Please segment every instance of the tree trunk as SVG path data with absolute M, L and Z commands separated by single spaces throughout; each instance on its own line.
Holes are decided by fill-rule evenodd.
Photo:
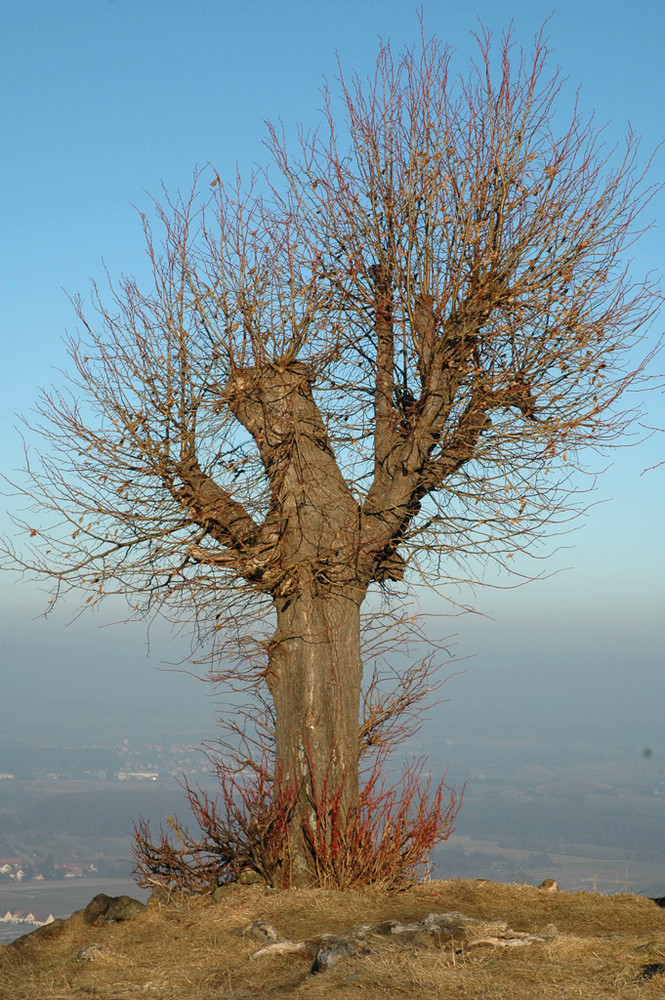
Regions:
M 316 818 L 312 800 L 327 788 L 329 795 L 341 789 L 339 818 L 342 822 L 358 796 L 358 736 L 362 667 L 360 651 L 360 600 L 354 595 L 304 593 L 293 599 L 278 611 L 278 624 L 270 649 L 268 682 L 276 712 L 276 763 L 284 782 L 297 783 L 301 789 L 292 826 L 292 879 L 297 883 L 307 882 L 307 849 L 302 827 L 303 820 L 313 831 Z

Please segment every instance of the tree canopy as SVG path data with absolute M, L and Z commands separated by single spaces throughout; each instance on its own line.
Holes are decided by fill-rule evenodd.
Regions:
M 504 561 L 575 511 L 576 466 L 589 447 L 616 443 L 631 420 L 623 394 L 638 385 L 650 350 L 640 342 L 661 301 L 655 283 L 634 277 L 628 259 L 651 194 L 635 135 L 628 133 L 623 149 L 603 147 L 603 134 L 573 106 L 566 119 L 561 79 L 547 71 L 547 45 L 541 35 L 528 55 L 506 37 L 495 52 L 488 34 L 479 35 L 477 60 L 462 77 L 452 71 L 453 53 L 433 40 L 397 56 L 385 45 L 370 79 L 341 75 L 338 95 L 325 90 L 321 125 L 289 144 L 282 128 L 268 128 L 269 166 L 248 182 L 225 183 L 210 166 L 197 173 L 190 193 L 154 201 L 152 216 L 141 215 L 153 281 L 145 288 L 129 276 L 93 291 L 92 304 L 74 300 L 82 332 L 70 340 L 69 387 L 44 394 L 38 430 L 47 446 L 23 490 L 34 506 L 21 522 L 30 543 L 13 561 L 54 581 L 55 596 L 73 588 L 91 605 L 111 593 L 126 595 L 135 614 L 161 611 L 176 620 L 194 618 L 207 637 L 232 630 L 240 645 L 251 637 L 253 616 L 267 615 L 275 631 L 265 645 L 267 661 L 250 660 L 250 672 L 266 683 L 275 707 L 276 757 L 288 778 L 310 784 L 327 772 L 357 795 L 358 711 L 362 670 L 359 646 L 360 608 L 370 588 L 415 576 L 436 582 L 467 556 Z

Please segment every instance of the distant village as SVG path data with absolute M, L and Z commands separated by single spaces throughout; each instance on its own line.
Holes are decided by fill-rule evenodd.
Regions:
M 158 771 L 118 771 L 113 773 L 113 778 L 119 781 L 157 781 L 160 775 Z M 93 772 L 86 772 L 85 776 L 92 777 L 103 781 L 108 780 L 108 774 L 104 769 Z M 41 777 L 45 780 L 60 780 L 65 776 L 61 773 L 57 772 L 45 772 Z M 15 779 L 14 773 L 0 773 L 0 781 L 5 780 L 11 780 Z
M 139 782 L 155 782 L 180 778 L 184 770 L 190 775 L 207 773 L 209 769 L 205 755 L 183 742 L 130 743 L 129 739 L 113 739 L 93 744 L 86 743 L 62 745 L 30 740 L 3 740 L 0 735 L 0 788 L 24 781 L 40 781 L 55 782 L 77 780 L 132 783 Z
M 82 878 L 89 874 L 94 874 L 96 870 L 95 866 L 91 865 L 86 868 L 78 864 L 69 862 L 54 862 L 48 871 L 44 873 L 34 870 L 30 864 L 15 858 L 0 858 L 0 883 L 4 880 L 18 882 L 34 880 L 33 881 L 53 880 L 65 878 Z
M 13 925 L 28 925 L 32 928 L 46 925 L 55 921 L 52 913 L 37 911 L 7 910 L 3 916 L 0 911 L 0 925 L 4 926 Z M 44 880 L 48 877 L 40 872 L 32 872 L 29 865 L 24 863 L 19 858 L 0 858 L 0 880 L 10 880 L 16 882 L 21 882 L 27 879 L 37 880 Z M 48 874 L 53 878 L 82 878 L 89 872 L 81 866 L 73 863 L 66 862 L 53 864 L 53 872 Z M 94 865 L 90 869 L 90 873 L 94 872 Z
M 16 912 L 7 911 L 4 915 L 0 915 L 0 925 L 29 925 L 32 927 L 39 927 L 53 922 L 55 919 L 52 914 L 42 914 L 38 912 L 34 912 L 14 911 Z
M 13 912 L 19 905 L 27 906 L 8 891 L 14 886 L 46 886 L 74 879 L 130 877 L 131 826 L 133 818 L 146 809 L 141 790 L 150 788 L 150 805 L 159 817 L 173 813 L 183 798 L 177 782 L 184 772 L 198 780 L 205 780 L 210 772 L 206 757 L 188 743 L 156 739 L 154 743 L 131 743 L 127 737 L 109 733 L 100 742 L 62 745 L 28 737 L 19 739 L 0 736 L 0 943 L 11 933 L 11 923 L 45 923 L 50 914 Z M 92 794 L 95 805 L 92 814 L 84 804 Z M 42 908 L 33 892 L 29 905 Z
M 0 912 L 0 925 L 29 925 L 33 927 L 43 926 L 54 921 L 53 913 L 44 913 L 36 911 L 27 912 L 19 910 L 13 911 L 7 910 L 3 916 Z M 26 874 L 21 859 L 11 858 L 0 858 L 0 878 L 5 878 L 19 882 L 25 880 Z M 83 869 L 76 865 L 63 865 L 69 869 L 80 869 L 80 873 L 74 870 L 64 872 L 64 877 L 81 877 L 84 873 Z M 32 878 L 43 880 L 45 876 L 38 872 Z

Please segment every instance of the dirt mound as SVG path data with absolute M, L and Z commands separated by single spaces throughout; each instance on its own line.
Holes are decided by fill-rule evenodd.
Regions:
M 229 887 L 209 896 L 172 897 L 144 908 L 97 898 L 82 912 L 0 948 L 0 997 L 4 1000 L 67 1000 L 86 996 L 102 1000 L 122 1000 L 139 995 L 164 1000 L 246 1000 L 287 997 L 386 1000 L 397 997 L 523 1000 L 577 996 L 586 998 L 661 998 L 665 993 L 665 910 L 645 897 L 547 891 L 526 886 L 464 881 L 428 882 L 405 892 L 300 890 L 285 893 L 254 887 Z

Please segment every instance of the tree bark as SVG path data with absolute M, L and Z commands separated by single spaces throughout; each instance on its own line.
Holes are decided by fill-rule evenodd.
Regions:
M 276 760 L 282 782 L 298 784 L 300 792 L 292 827 L 292 879 L 296 884 L 306 882 L 308 877 L 307 853 L 302 821 L 315 830 L 316 816 L 313 799 L 341 790 L 339 819 L 343 821 L 358 796 L 358 736 L 362 667 L 360 651 L 360 603 L 356 595 L 318 594 L 311 592 L 300 595 L 278 610 L 278 623 L 269 654 L 268 684 L 274 703 L 276 719 Z

